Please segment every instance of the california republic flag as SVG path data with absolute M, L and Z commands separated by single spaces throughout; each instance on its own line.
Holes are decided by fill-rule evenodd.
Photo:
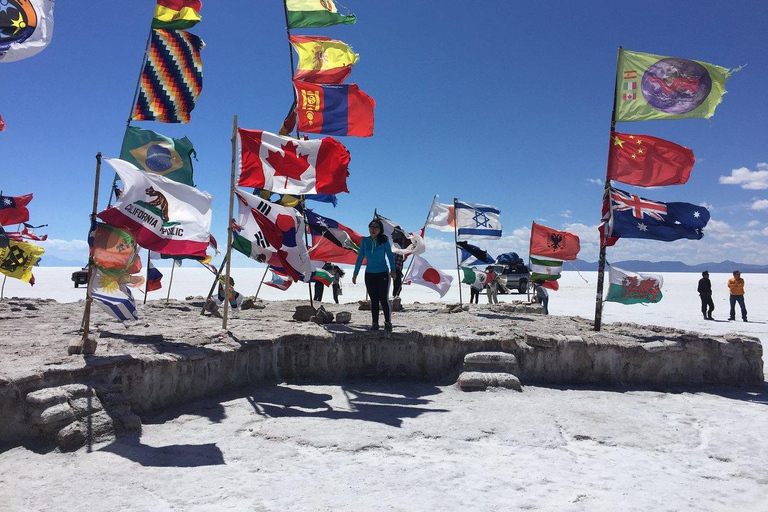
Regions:
M 625 304 L 650 303 L 659 302 L 662 298 L 662 294 L 661 289 L 663 285 L 663 279 L 661 275 L 630 272 L 611 266 L 609 272 L 609 287 L 608 294 L 605 300 Z
M 238 185 L 242 187 L 250 187 L 267 190 L 282 194 L 335 194 L 348 191 L 346 184 L 350 154 L 341 143 L 330 137 L 317 140 L 299 140 L 259 130 L 240 129 L 238 130 L 237 147 L 237 160 L 240 175 Z
M 166 255 L 205 258 L 210 238 L 211 214 L 211 196 L 192 187 L 160 176 L 143 172 L 128 162 L 117 159 L 104 158 L 104 161 L 114 168 L 123 183 L 123 190 L 115 204 L 98 214 L 103 221 L 113 226 L 130 230 L 135 234 L 137 243 L 142 247 Z
M 289 276 L 294 281 L 309 282 L 312 274 L 312 266 L 304 238 L 305 225 L 302 216 L 293 208 L 281 206 L 240 190 L 235 191 L 238 202 L 238 212 L 233 233 L 234 237 L 232 248 L 257 261 L 266 263 Z

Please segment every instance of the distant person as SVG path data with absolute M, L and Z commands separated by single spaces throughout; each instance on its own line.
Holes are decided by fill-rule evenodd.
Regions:
M 319 281 L 315 281 L 314 286 L 314 295 L 313 300 L 321 302 L 323 297 L 325 285 Z M 322 266 L 322 269 L 330 273 L 332 272 L 332 265 L 327 262 Z
M 701 310 L 705 320 L 713 320 L 712 313 L 714 309 L 714 305 L 712 297 L 712 289 L 708 271 L 702 272 L 702 277 L 699 281 L 697 290 L 700 296 L 701 302 Z
M 499 281 L 499 276 L 492 271 L 491 267 L 486 268 L 486 291 L 489 304 L 498 304 L 498 299 L 497 297 Z
M 234 309 L 239 308 L 243 301 L 243 296 L 234 289 L 235 281 L 231 276 L 229 279 L 229 292 L 227 296 L 224 278 L 220 276 L 218 286 L 217 293 L 215 297 L 215 302 L 217 306 L 223 305 L 225 300 L 225 296 L 228 298 L 230 307 Z
M 734 270 L 732 279 L 729 279 L 727 284 L 730 292 L 730 311 L 729 320 L 734 321 L 735 319 L 735 306 L 737 302 L 739 304 L 743 321 L 747 323 L 747 312 L 744 299 L 744 281 L 740 276 L 740 271 Z
M 384 314 L 385 320 L 385 331 L 392 332 L 391 315 L 388 298 L 389 288 L 389 278 L 396 276 L 394 259 L 390 243 L 383 231 L 383 225 L 380 219 L 373 219 L 368 226 L 370 235 L 362 239 L 351 283 L 355 284 L 363 259 L 367 259 L 365 278 L 365 283 L 368 294 L 371 298 L 372 330 L 378 330 L 379 305 Z M 387 259 L 390 264 L 387 268 Z
M 334 300 L 336 304 L 340 303 L 338 298 L 342 293 L 340 281 L 344 277 L 345 273 L 341 268 L 336 265 L 333 265 L 333 284 L 332 284 Z
M 536 299 L 542 306 L 544 314 L 547 315 L 549 314 L 548 309 L 548 303 L 549 299 L 548 292 L 544 286 L 543 287 L 544 281 L 538 280 L 534 281 L 535 295 Z
M 470 303 L 478 304 L 479 300 L 479 295 L 482 287 L 476 287 L 475 284 L 481 284 L 478 280 L 470 286 Z M 472 267 L 472 271 L 476 271 L 476 267 Z

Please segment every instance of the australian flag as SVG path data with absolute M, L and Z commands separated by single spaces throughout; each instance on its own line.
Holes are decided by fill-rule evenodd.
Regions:
M 612 221 L 609 228 L 608 236 L 618 238 L 638 238 L 665 241 L 672 241 L 680 239 L 693 239 L 697 240 L 703 237 L 703 229 L 707 224 L 710 218 L 710 212 L 704 207 L 688 203 L 678 202 L 671 202 L 667 203 L 646 199 L 615 188 L 610 188 L 610 204 Z

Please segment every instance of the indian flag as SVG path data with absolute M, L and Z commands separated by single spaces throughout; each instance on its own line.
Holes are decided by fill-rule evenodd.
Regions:
M 356 18 L 354 14 L 350 15 L 343 15 L 338 13 L 335 3 L 331 0 L 286 0 L 286 5 L 288 12 L 288 21 L 289 29 L 298 28 L 305 28 L 326 27 L 342 23 L 345 24 L 351 24 L 356 22 Z
M 203 3 L 199 0 L 157 0 L 155 11 L 152 24 L 152 29 L 165 29 L 174 30 L 187 29 L 197 24 L 201 19 L 200 11 Z
M 662 294 L 661 289 L 663 285 L 663 279 L 661 275 L 635 273 L 627 271 L 611 266 L 609 272 L 609 285 L 608 294 L 605 301 L 618 302 L 624 304 L 651 303 L 659 302 L 662 298 Z
M 562 261 L 540 259 L 531 257 L 531 279 L 534 281 L 551 281 L 559 279 L 562 271 Z

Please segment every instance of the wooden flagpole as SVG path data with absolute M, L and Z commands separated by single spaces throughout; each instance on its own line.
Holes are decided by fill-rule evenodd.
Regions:
M 171 290 L 173 280 L 174 272 L 176 264 L 176 260 L 174 258 L 172 265 L 172 269 L 170 279 L 169 281 L 167 294 L 166 301 L 166 306 L 169 302 L 169 301 Z
M 227 231 L 228 235 L 226 261 L 225 291 L 222 329 L 226 330 L 227 326 L 229 309 L 229 298 L 231 286 L 230 284 L 231 272 L 231 258 L 233 235 L 232 219 L 234 212 L 235 178 L 237 139 L 238 117 L 234 114 L 233 119 L 232 147 L 231 168 L 230 195 L 229 202 L 229 214 L 227 220 Z
M 305 245 L 309 248 L 308 233 L 308 223 L 306 215 L 305 199 L 305 195 L 301 194 L 300 198 L 302 209 L 302 214 L 305 225 L 304 226 L 304 231 Z M 314 310 L 311 278 L 308 284 L 309 297 L 310 301 L 310 305 Z M 310 261 L 310 269 L 311 267 L 311 259 Z M 298 135 L 298 128 L 297 130 L 297 137 Z M 309 257 L 308 253 L 307 255 L 308 259 Z
M 255 293 L 254 299 L 258 298 L 258 296 L 260 292 L 261 287 L 263 283 L 267 273 L 269 271 L 269 267 L 268 263 L 265 269 L 265 270 L 258 287 L 257 288 L 256 295 Z
M 600 249 L 598 265 L 598 274 L 596 295 L 594 329 L 596 331 L 600 331 L 601 327 L 602 317 L 604 278 L 606 259 L 606 251 L 607 227 L 606 225 L 600 240 Z M 602 208 L 603 202 L 607 200 L 609 203 L 609 216 L 610 214 L 610 199 L 609 195 L 611 184 L 608 176 L 608 170 L 610 165 L 613 148 L 611 134 L 615 131 L 616 117 L 616 108 L 619 64 L 623 50 L 621 46 L 618 49 L 616 72 L 614 79 L 614 95 L 611 118 L 609 137 L 608 162 L 606 168 L 606 176 L 601 207 L 601 222 L 603 221 L 602 216 Z
M 427 216 L 423 225 L 422 231 L 426 234 L 425 229 L 429 220 L 432 208 L 438 195 L 435 194 L 429 210 Z M 402 282 L 405 283 L 406 278 L 412 266 L 413 260 L 412 256 L 407 268 L 402 277 Z
M 532 263 L 531 249 L 532 251 L 532 239 L 535 222 L 532 220 L 531 236 L 529 242 L 529 261 L 528 266 L 530 270 Z M 529 282 L 526 292 L 527 292 L 527 301 L 531 303 L 531 292 L 530 292 L 533 287 L 533 283 Z
M 145 288 L 143 304 L 146 305 L 148 293 L 149 292 L 148 288 L 149 276 L 150 254 L 151 250 L 147 249 L 147 267 L 146 269 Z
M 88 281 L 86 289 L 86 299 L 82 327 L 83 334 L 81 340 L 75 340 L 69 344 L 68 351 L 69 355 L 86 353 L 86 342 L 88 338 L 90 327 L 90 317 L 92 302 L 92 279 L 94 271 L 92 256 L 89 255 L 88 268 Z M 90 218 L 89 233 L 96 220 L 98 202 L 100 171 L 102 155 L 100 151 L 96 155 L 97 166 L 95 176 L 93 206 Z M 95 352 L 95 343 L 93 349 L 87 352 L 91 353 Z M 90 232 L 88 237 L 90 240 Z
M 459 250 L 457 244 L 458 240 L 458 236 L 457 232 L 458 226 L 456 211 L 456 206 L 457 198 L 454 198 L 454 250 L 456 258 L 458 281 L 458 287 L 459 291 L 460 305 L 463 305 L 461 285 L 462 283 L 462 278 L 460 266 L 459 261 Z
M 227 262 L 226 256 L 222 261 L 222 263 L 219 268 L 217 272 L 214 272 L 215 276 L 213 283 L 205 300 L 201 311 L 201 315 L 205 315 L 204 314 L 206 310 L 205 307 L 212 295 L 214 291 L 216 286 L 220 279 L 220 276 Z M 211 269 L 201 262 L 199 263 L 209 270 Z

